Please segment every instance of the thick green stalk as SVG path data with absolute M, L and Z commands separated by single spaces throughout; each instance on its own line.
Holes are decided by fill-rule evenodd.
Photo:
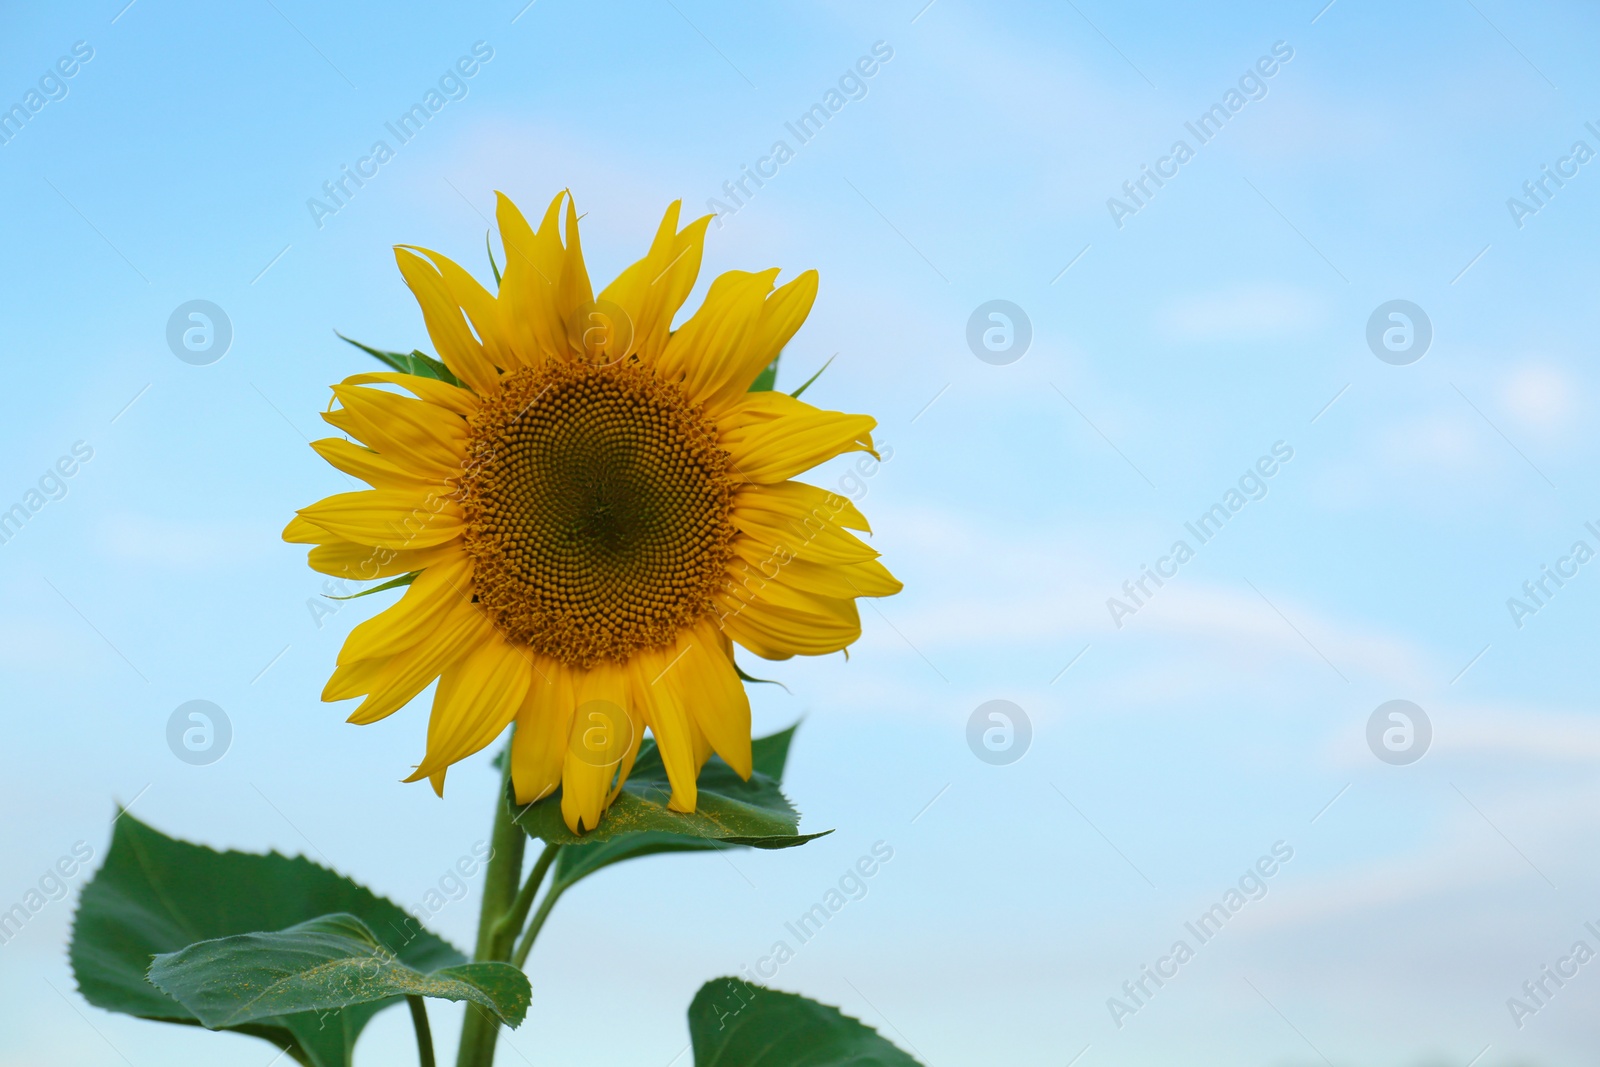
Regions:
M 486 870 L 474 961 L 484 962 L 507 959 L 505 953 L 497 954 L 496 926 L 516 903 L 526 842 L 526 834 L 515 822 L 506 794 L 510 761 L 507 753 L 506 769 L 495 797 L 495 816 L 491 842 L 493 851 Z M 493 1016 L 468 1002 L 457 1059 L 457 1067 L 491 1067 L 500 1024 Z

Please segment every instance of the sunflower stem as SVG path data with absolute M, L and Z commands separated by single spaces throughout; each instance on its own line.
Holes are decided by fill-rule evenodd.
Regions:
M 535 940 L 554 906 L 566 887 L 557 883 L 546 893 L 513 956 L 511 961 L 519 970 L 523 968 Z
M 509 942 L 501 949 L 496 934 L 497 926 L 515 905 L 519 890 L 526 838 L 524 831 L 516 823 L 507 797 L 510 775 L 510 759 L 507 751 L 500 786 L 495 795 L 495 815 L 492 834 L 492 851 L 486 872 L 474 960 L 478 962 L 503 961 L 509 956 Z M 463 1026 L 457 1061 L 458 1067 L 491 1067 L 500 1024 L 491 1014 L 468 1006 Z
M 419 1052 L 420 1067 L 436 1067 L 436 1062 L 430 1026 L 424 1001 L 421 996 L 407 994 L 406 998 L 416 1033 Z
M 537 859 L 529 875 L 508 911 L 496 922 L 493 933 L 494 959 L 501 960 L 511 959 L 511 949 L 523 927 L 538 891 L 561 846 L 547 843 Z

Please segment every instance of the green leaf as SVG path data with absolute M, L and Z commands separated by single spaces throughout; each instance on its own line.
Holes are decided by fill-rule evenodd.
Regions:
M 351 914 L 331 914 L 312 919 L 276 932 L 249 933 L 198 942 L 176 952 L 156 955 L 147 975 L 150 981 L 188 1009 L 205 1027 L 215 1030 L 302 1012 L 324 1012 L 406 995 L 473 1001 L 513 1028 L 521 1024 L 532 996 L 529 983 L 523 972 L 505 963 L 469 963 L 425 973 L 401 963 L 362 921 Z
M 334 872 L 301 857 L 224 852 L 169 838 L 124 812 L 115 820 L 112 840 L 103 866 L 83 889 L 74 922 L 69 956 L 80 992 L 89 1003 L 104 1009 L 156 1020 L 200 1026 L 199 1016 L 146 980 L 152 956 L 176 952 L 200 941 L 284 928 L 333 912 L 356 915 L 402 963 L 424 973 L 467 962 L 459 951 L 430 932 L 398 906 Z M 330 1014 L 298 1012 L 241 1024 L 230 1029 L 266 1039 L 310 1067 L 348 1067 L 357 1036 L 378 1010 L 398 1001 L 386 1000 L 352 1006 Z
M 688 1018 L 694 1054 L 694 1067 L 920 1067 L 919 1062 L 878 1034 L 875 1030 L 833 1008 L 795 994 L 767 989 L 730 976 L 710 981 L 700 988 L 689 1007 Z
M 793 398 L 799 398 L 828 368 L 837 356 L 836 352 L 809 378 L 799 387 L 790 394 Z
M 556 860 L 552 886 L 559 891 L 602 868 L 627 859 L 668 852 L 709 850 L 734 846 L 774 849 L 798 846 L 832 831 L 803 835 L 798 832 L 799 815 L 779 788 L 794 730 L 793 726 L 779 733 L 752 741 L 753 774 L 747 783 L 717 756 L 707 762 L 698 780 L 697 812 L 688 815 L 667 809 L 671 789 L 658 751 L 652 741 L 645 740 L 627 784 L 595 830 L 579 835 L 570 833 L 560 815 L 560 792 L 523 809 L 516 819 L 528 834 L 555 844 L 580 846 L 563 849 Z
M 781 351 L 779 357 L 775 357 L 771 363 L 758 374 L 749 388 L 748 392 L 771 391 L 775 388 L 776 377 Z
M 488 257 L 496 284 L 498 288 L 500 286 L 502 277 L 501 272 L 495 260 L 490 235 L 490 231 L 486 230 L 485 240 Z
M 333 596 L 324 594 L 325 598 L 342 601 L 354 599 L 396 588 L 410 585 L 422 572 L 416 571 L 405 574 L 389 580 L 381 584 L 347 596 Z
M 335 331 L 338 337 L 400 372 L 440 380 L 459 387 L 464 384 L 440 360 L 414 349 L 411 353 L 400 353 L 380 350 L 354 340 Z

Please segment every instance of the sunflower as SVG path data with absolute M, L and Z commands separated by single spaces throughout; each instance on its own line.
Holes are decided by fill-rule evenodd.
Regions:
M 283 538 L 308 545 L 313 569 L 345 578 L 395 579 L 406 591 L 392 606 L 351 630 L 322 696 L 327 702 L 363 697 L 348 721 L 367 725 L 393 714 L 436 680 L 424 757 L 408 781 L 428 779 L 441 795 L 448 767 L 489 745 L 514 722 L 509 775 L 519 804 L 560 792 L 563 817 L 573 832 L 594 828 L 626 779 L 646 728 L 653 735 L 670 781 L 673 810 L 695 810 L 697 773 L 713 751 L 747 779 L 751 771 L 750 709 L 732 647 L 772 660 L 842 651 L 860 635 L 855 597 L 892 595 L 902 586 L 852 532 L 870 529 L 850 500 L 792 478 L 844 452 L 873 452 L 871 417 L 821 410 L 781 392 L 749 389 L 806 319 L 817 291 L 815 270 L 775 287 L 778 271 L 730 271 L 713 280 L 701 308 L 674 330 L 672 323 L 698 276 L 708 215 L 678 229 L 680 203 L 670 205 L 646 255 L 594 297 L 581 249 L 576 208 L 566 192 L 554 198 L 536 231 L 503 194 L 496 209 L 506 268 L 493 295 L 454 261 L 426 249 L 397 246 L 398 269 L 415 296 L 443 369 L 428 374 L 360 373 L 333 387 L 336 402 L 322 417 L 346 435 L 311 445 L 330 464 L 372 488 L 330 496 L 298 512 Z

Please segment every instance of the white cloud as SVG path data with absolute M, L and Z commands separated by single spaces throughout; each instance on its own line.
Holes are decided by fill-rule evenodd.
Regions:
M 1480 467 L 1483 453 L 1482 423 L 1472 411 L 1449 413 L 1439 413 L 1397 422 L 1391 430 L 1384 434 L 1381 449 L 1392 464 L 1404 463 L 1409 466 L 1446 466 L 1458 469 Z
M 1352 864 L 1341 870 L 1322 872 L 1279 902 L 1265 924 L 1275 926 L 1319 923 L 1335 917 L 1393 908 L 1398 905 L 1465 897 L 1497 906 L 1501 893 L 1515 893 L 1533 884 L 1544 890 L 1546 877 L 1561 886 L 1577 877 L 1592 878 L 1593 866 L 1586 854 L 1572 852 L 1571 842 L 1590 839 L 1600 827 L 1600 783 L 1585 781 L 1565 786 L 1543 785 L 1531 790 L 1502 789 L 1499 795 L 1486 786 L 1470 786 L 1458 793 L 1446 784 L 1441 805 L 1430 809 L 1437 824 L 1428 829 L 1426 841 L 1397 853 Z M 1337 804 L 1323 818 L 1337 821 L 1341 817 Z M 1353 797 L 1347 796 L 1337 803 L 1350 807 Z M 1351 793 L 1365 785 L 1358 779 Z
M 1087 642 L 1108 647 L 1162 642 L 1159 659 L 1165 668 L 1128 684 L 1158 687 L 1149 696 L 1170 695 L 1169 685 L 1180 685 L 1191 695 L 1196 685 L 1234 686 L 1240 677 L 1259 675 L 1263 661 L 1318 663 L 1320 653 L 1353 683 L 1373 681 L 1408 691 L 1436 685 L 1450 673 L 1419 645 L 1365 621 L 1336 617 L 1286 591 L 1263 589 L 1271 604 L 1245 584 L 1217 584 L 1181 570 L 1116 630 L 1106 606 L 1107 597 L 1123 597 L 1121 581 L 1134 577 L 1109 550 L 1129 540 L 1128 528 L 1081 529 L 1077 535 L 1006 528 L 990 531 L 963 516 L 934 510 L 893 508 L 874 513 L 874 520 L 896 539 L 890 557 L 900 574 L 938 575 L 938 581 L 882 606 L 910 644 L 937 661 L 950 650 L 1042 648 L 1073 654 Z M 1164 535 L 1140 535 L 1154 545 L 1164 544 Z
M 1574 410 L 1574 383 L 1561 368 L 1545 363 L 1528 363 L 1514 368 L 1504 386 L 1504 402 L 1515 417 L 1526 427 L 1541 434 L 1553 434 L 1565 428 Z
M 1325 307 L 1306 290 L 1277 284 L 1252 283 L 1180 298 L 1168 303 L 1158 316 L 1161 333 L 1171 341 L 1245 341 L 1304 336 L 1322 325 L 1326 317 Z
M 1434 732 L 1433 748 L 1442 753 L 1491 754 L 1497 759 L 1592 765 L 1600 762 L 1600 717 L 1590 714 L 1554 711 L 1534 707 L 1478 706 L 1459 709 L 1434 709 L 1432 713 Z

